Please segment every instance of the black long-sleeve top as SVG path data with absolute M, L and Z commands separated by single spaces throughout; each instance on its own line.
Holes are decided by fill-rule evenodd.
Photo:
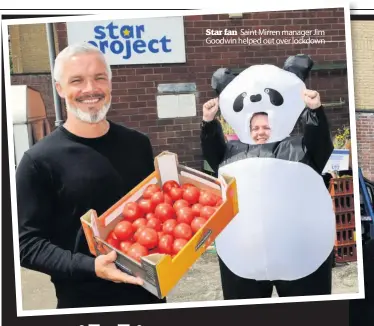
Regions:
M 253 157 L 262 157 L 275 158 L 297 162 L 301 162 L 310 166 L 319 174 L 321 174 L 333 150 L 333 145 L 330 134 L 329 125 L 324 110 L 323 105 L 319 108 L 314 110 L 307 108 L 303 117 L 304 127 L 304 134 L 301 136 L 288 137 L 281 141 L 263 144 L 253 145 L 245 144 L 239 141 L 234 141 L 226 142 L 220 123 L 216 119 L 206 123 L 202 123 L 201 132 L 200 136 L 203 155 L 213 170 L 217 173 L 219 167 L 242 159 Z
M 145 178 L 154 171 L 153 153 L 150 140 L 143 134 L 111 122 L 108 134 L 97 138 L 82 138 L 71 133 L 62 126 L 36 144 L 25 153 L 16 171 L 16 178 L 20 258 L 21 266 L 50 275 L 56 289 L 57 298 L 69 302 L 90 302 L 94 305 L 138 304 L 158 301 L 154 296 L 140 286 L 116 283 L 98 278 L 95 273 L 94 258 L 90 253 L 81 225 L 80 217 L 90 209 L 95 209 L 99 216 Z

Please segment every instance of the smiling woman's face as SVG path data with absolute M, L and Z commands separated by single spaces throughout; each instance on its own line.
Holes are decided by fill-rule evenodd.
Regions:
M 270 137 L 271 131 L 269 124 L 268 117 L 266 114 L 256 114 L 252 117 L 251 122 L 250 131 L 253 141 L 257 144 L 263 144 L 267 142 Z

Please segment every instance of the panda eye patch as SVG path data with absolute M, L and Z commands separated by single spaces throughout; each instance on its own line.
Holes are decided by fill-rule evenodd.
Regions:
M 233 104 L 233 109 L 235 112 L 239 112 L 243 110 L 244 104 L 244 99 L 247 95 L 248 94 L 244 92 L 240 94 L 239 94 L 235 100 Z
M 265 93 L 269 95 L 270 101 L 274 106 L 280 106 L 282 105 L 284 101 L 282 95 L 276 90 L 270 88 L 266 88 L 264 91 Z

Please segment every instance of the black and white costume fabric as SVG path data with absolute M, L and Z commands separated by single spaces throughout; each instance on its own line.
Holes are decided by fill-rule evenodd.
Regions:
M 327 119 L 323 107 L 313 110 L 306 108 L 303 99 L 303 92 L 306 87 L 304 81 L 296 72 L 300 70 L 297 65 L 302 61 L 294 60 L 291 64 L 291 69 L 286 70 L 272 65 L 255 65 L 248 68 L 230 81 L 219 94 L 219 105 L 222 116 L 234 130 L 240 140 L 226 143 L 220 123 L 216 120 L 202 125 L 201 140 L 204 157 L 218 174 L 228 174 L 236 178 L 238 193 L 239 213 L 216 239 L 217 253 L 229 269 L 235 274 L 243 278 L 259 280 L 296 280 L 307 276 L 316 271 L 332 252 L 335 239 L 335 218 L 331 198 L 322 178 L 321 174 L 333 150 Z M 250 120 L 253 114 L 259 112 L 267 112 L 272 135 L 266 144 L 256 145 L 250 135 Z M 303 136 L 289 136 L 302 112 L 305 126 Z

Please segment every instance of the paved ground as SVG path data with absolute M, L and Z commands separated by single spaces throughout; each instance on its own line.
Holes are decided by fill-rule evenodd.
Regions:
M 212 253 L 205 253 L 186 274 L 174 289 L 168 298 L 169 302 L 209 301 L 218 300 L 222 299 L 221 285 L 217 259 L 216 255 Z M 23 303 L 24 310 L 48 309 L 55 308 L 56 304 L 55 293 L 48 276 L 22 268 L 22 281 Z M 356 262 L 344 265 L 340 265 L 333 269 L 333 293 L 358 293 L 357 266 Z M 276 291 L 272 296 L 277 296 Z

